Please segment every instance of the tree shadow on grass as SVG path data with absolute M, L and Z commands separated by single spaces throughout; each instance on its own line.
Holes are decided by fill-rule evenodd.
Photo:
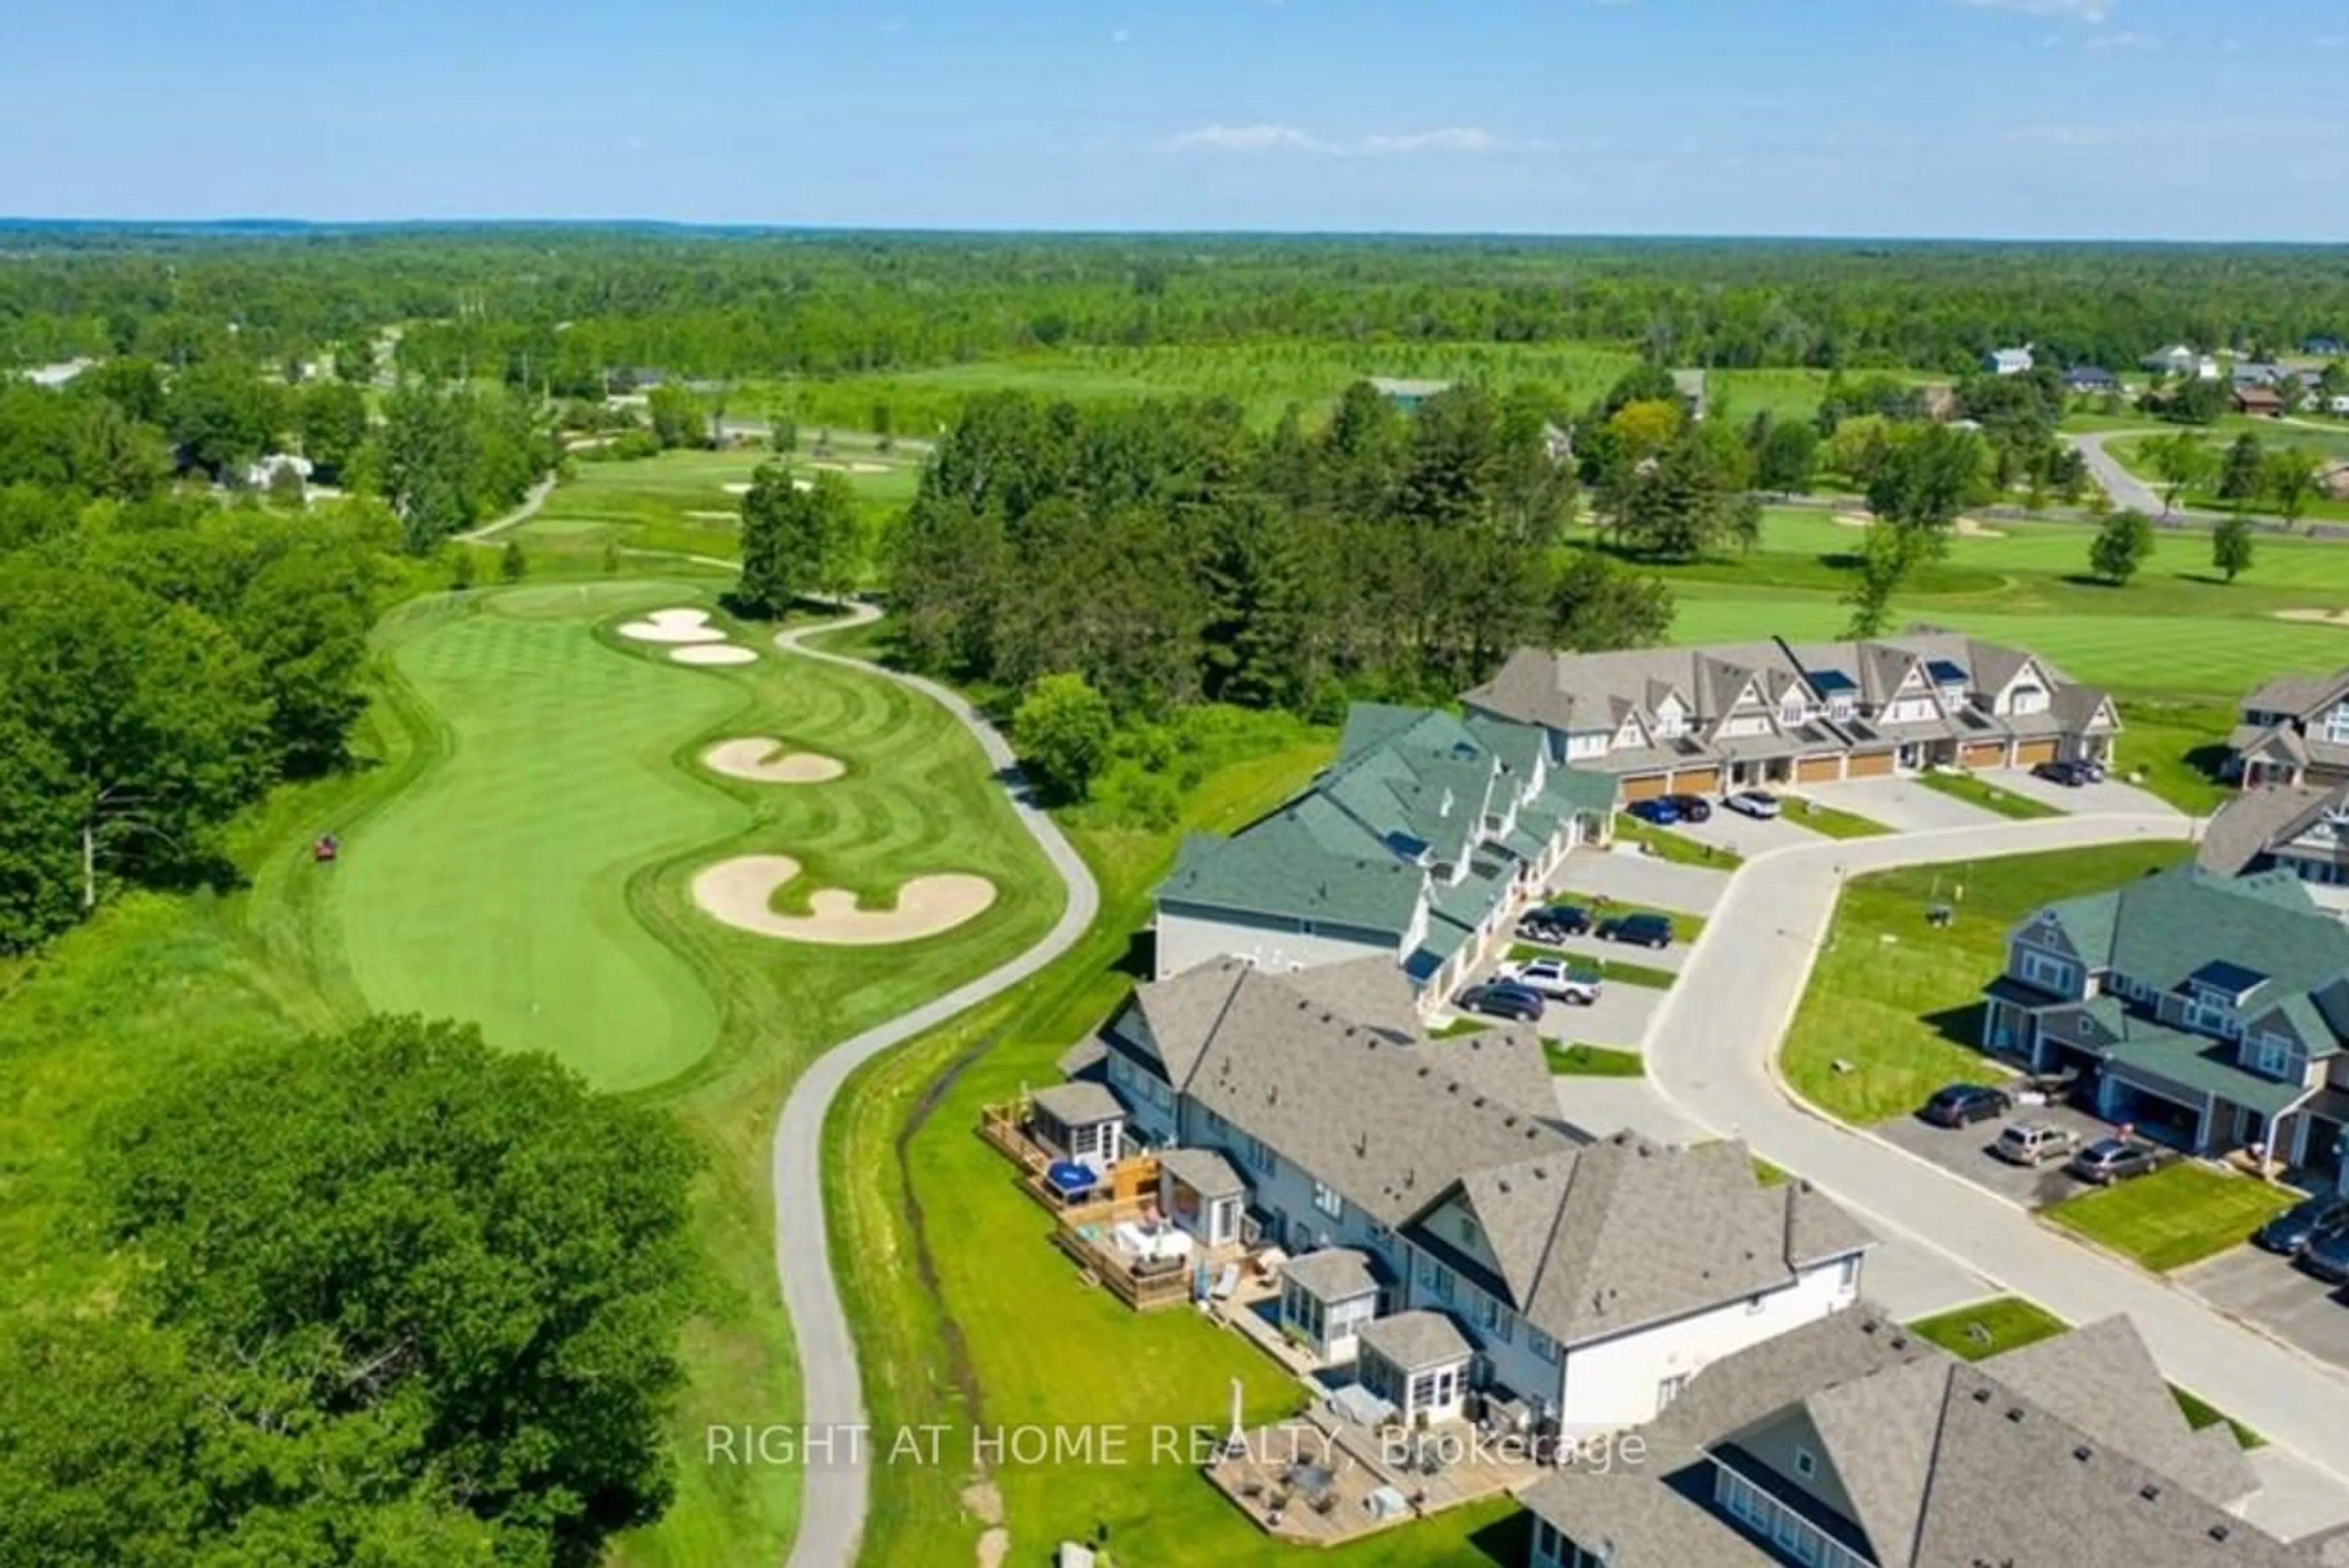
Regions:
M 2116 590 L 2127 586 L 2090 573 L 2075 573 L 2063 575 L 2059 580 L 2066 586 L 2104 590 Z
M 1154 933 L 1146 929 L 1131 933 L 1125 950 L 1112 965 L 1112 971 L 1140 981 L 1151 980 L 1154 970 Z

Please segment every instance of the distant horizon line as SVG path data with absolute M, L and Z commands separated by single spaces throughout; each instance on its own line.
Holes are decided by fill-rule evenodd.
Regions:
M 1169 240 L 1401 241 L 1464 243 L 1810 244 L 1915 246 L 2045 246 L 2147 248 L 2349 250 L 2349 240 L 2072 235 L 1905 234 L 1873 233 L 1369 229 L 1272 229 L 1256 228 L 881 224 L 615 217 L 468 217 L 316 218 L 253 215 L 221 217 L 98 217 L 0 214 L 0 230 L 259 234 L 309 232 L 589 231 L 655 231 L 722 237 L 770 235 Z

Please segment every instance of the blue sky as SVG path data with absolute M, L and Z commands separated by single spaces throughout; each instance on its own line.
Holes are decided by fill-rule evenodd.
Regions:
M 820 6 L 792 0 L 24 0 L 0 49 L 0 213 L 91 217 L 636 217 L 710 222 L 915 226 L 2349 239 L 2341 178 L 2349 162 L 2349 7 L 2340 0 L 865 0 Z

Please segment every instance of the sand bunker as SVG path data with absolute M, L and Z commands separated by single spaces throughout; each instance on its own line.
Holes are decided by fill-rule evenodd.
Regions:
M 2002 538 L 2007 536 L 2004 531 L 1989 526 L 1971 517 L 1961 516 L 1953 521 L 1951 531 L 1960 536 L 1972 538 Z M 1834 514 L 1833 521 L 1841 526 L 1864 530 L 1874 525 L 1874 518 L 1864 513 L 1838 513 Z
M 2289 608 L 2273 612 L 2275 618 L 2288 621 L 2341 626 L 2349 626 L 2349 609 Z
M 621 636 L 640 641 L 668 644 L 717 643 L 726 641 L 727 634 L 721 629 L 709 625 L 709 612 L 696 608 L 672 608 L 655 611 L 643 618 L 621 624 L 617 628 Z
M 774 891 L 798 876 L 800 863 L 785 855 L 740 857 L 705 867 L 692 881 L 693 898 L 704 912 L 725 924 L 754 934 L 827 945 L 881 945 L 912 941 L 953 929 L 983 912 L 996 898 L 996 888 L 988 878 L 964 873 L 914 877 L 899 889 L 895 909 L 859 909 L 854 894 L 836 888 L 819 889 L 810 897 L 811 914 L 786 916 L 771 906 Z
M 723 742 L 704 752 L 701 761 L 706 767 L 723 775 L 760 783 L 789 784 L 820 783 L 843 776 L 847 770 L 841 761 L 816 753 L 784 752 L 784 742 L 767 737 L 753 737 Z
M 755 650 L 737 645 L 720 642 L 719 644 L 682 647 L 673 649 L 670 654 L 672 660 L 688 665 L 707 666 L 726 666 L 745 664 L 755 661 L 758 656 Z
M 726 493 L 736 495 L 747 495 L 753 487 L 749 482 L 732 482 L 722 484 L 722 488 Z
M 704 521 L 736 522 L 740 520 L 740 513 L 731 511 L 702 510 L 688 510 L 683 514 L 689 519 Z

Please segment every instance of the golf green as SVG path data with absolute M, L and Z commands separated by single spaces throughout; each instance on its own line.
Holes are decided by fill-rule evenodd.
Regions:
M 591 634 L 594 623 L 619 613 L 689 601 L 692 590 L 667 583 L 536 587 L 412 605 L 385 623 L 383 646 L 410 701 L 429 715 L 421 728 L 431 756 L 417 783 L 346 837 L 328 908 L 353 977 L 370 1007 L 471 1019 L 500 1046 L 550 1050 L 604 1088 L 638 1088 L 674 1076 L 710 1050 L 719 1029 L 719 1007 L 688 962 L 642 926 L 629 909 L 629 881 L 640 869 L 740 830 L 750 814 L 727 794 L 685 775 L 673 763 L 677 751 L 746 701 L 730 680 L 612 649 Z

